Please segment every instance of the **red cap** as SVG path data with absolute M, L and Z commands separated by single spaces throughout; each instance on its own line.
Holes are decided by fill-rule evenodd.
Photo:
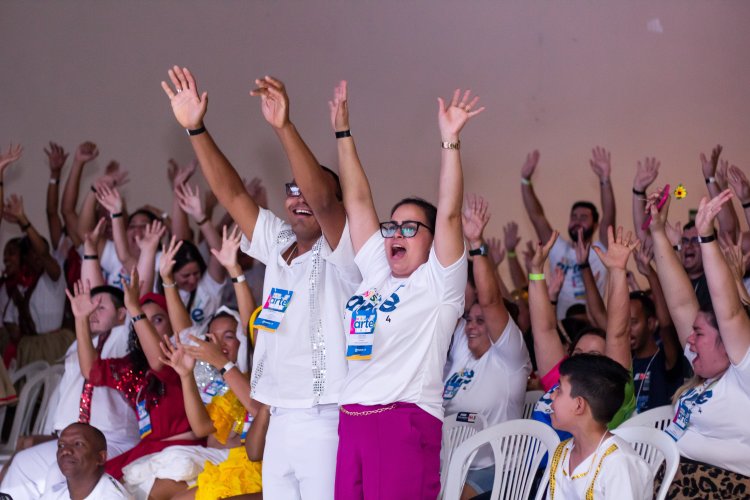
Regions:
M 168 311 L 167 306 L 167 302 L 165 297 L 166 296 L 151 292 L 144 295 L 140 298 L 139 302 L 141 306 L 148 302 L 153 302 L 160 306 L 164 311 Z

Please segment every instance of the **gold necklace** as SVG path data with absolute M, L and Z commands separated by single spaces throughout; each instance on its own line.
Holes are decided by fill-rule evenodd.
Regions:
M 285 260 L 286 264 L 289 266 L 294 257 L 296 252 L 297 252 L 298 246 L 297 242 L 295 240 L 294 246 L 293 246 L 291 251 L 288 256 Z
M 573 480 L 581 478 L 586 476 L 592 469 L 593 465 L 597 458 L 600 446 L 608 432 L 608 430 L 605 430 L 598 444 L 592 457 L 592 459 L 588 469 L 585 472 L 574 475 L 572 475 L 573 470 L 570 470 L 571 474 L 571 479 Z M 566 446 L 562 459 L 563 464 L 564 463 L 568 450 Z M 563 466 L 562 472 L 564 476 L 568 476 L 568 474 Z M 568 468 L 570 469 L 570 463 L 568 463 Z M 575 441 L 573 444 L 573 449 L 575 446 Z M 572 457 L 572 451 L 571 453 L 571 459 Z

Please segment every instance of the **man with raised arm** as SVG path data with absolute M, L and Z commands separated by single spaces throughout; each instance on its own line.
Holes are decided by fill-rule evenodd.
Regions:
M 345 339 L 340 312 L 362 278 L 356 268 L 337 176 L 320 165 L 305 144 L 289 118 L 289 101 L 283 83 L 268 76 L 256 81 L 257 87 L 251 94 L 260 97 L 263 115 L 279 137 L 290 163 L 294 180 L 286 185 L 286 222 L 256 204 L 246 191 L 239 175 L 219 149 L 206 129 L 203 120 L 207 107 L 207 92 L 199 94 L 193 77 L 187 69 L 175 67 L 169 71 L 172 86 L 162 82 L 178 123 L 187 130 L 204 175 L 214 193 L 244 232 L 242 250 L 266 265 L 264 289 L 264 308 L 254 325 L 264 330 L 259 337 L 255 352 L 251 386 L 255 399 L 272 407 L 263 465 L 263 493 L 269 498 L 299 499 L 332 499 L 338 439 L 339 394 L 346 372 Z
M 600 294 L 603 295 L 607 275 L 607 271 L 595 252 L 593 246 L 598 246 L 603 250 L 607 245 L 607 227 L 615 225 L 615 207 L 614 196 L 610 180 L 611 164 L 611 154 L 605 149 L 597 146 L 592 152 L 591 167 L 600 180 L 602 215 L 601 223 L 599 219 L 599 214 L 594 204 L 587 201 L 576 201 L 571 208 L 568 230 L 571 241 L 558 238 L 551 250 L 549 256 L 551 267 L 561 267 L 566 275 L 558 298 L 557 311 L 557 319 L 563 319 L 569 307 L 575 304 L 585 304 L 586 298 L 581 266 L 587 265 L 591 267 Z M 528 154 L 521 171 L 521 189 L 524 205 L 533 225 L 539 241 L 545 242 L 549 240 L 553 230 L 545 215 L 543 208 L 534 190 L 531 178 L 539 162 L 540 153 L 536 150 Z M 579 230 L 582 231 L 584 242 L 588 244 L 593 243 L 587 264 L 577 264 L 575 248 Z M 593 235 L 599 227 L 599 241 L 593 242 Z

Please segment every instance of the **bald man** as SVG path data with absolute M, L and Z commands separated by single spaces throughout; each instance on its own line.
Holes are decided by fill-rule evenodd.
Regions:
M 105 435 L 96 428 L 88 424 L 80 423 L 73 423 L 65 428 L 61 433 L 58 439 L 57 456 L 57 464 L 65 477 L 65 481 L 48 485 L 40 500 L 116 500 L 133 498 L 118 481 L 104 472 L 104 465 L 107 459 L 107 445 Z

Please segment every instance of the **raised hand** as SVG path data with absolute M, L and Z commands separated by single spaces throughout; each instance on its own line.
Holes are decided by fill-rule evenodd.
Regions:
M 633 183 L 633 188 L 637 191 L 644 191 L 656 180 L 659 171 L 660 163 L 655 157 L 648 157 L 641 161 L 637 162 L 636 173 Z
M 552 302 L 557 300 L 565 279 L 565 271 L 560 267 L 556 267 L 551 271 L 551 275 L 547 282 L 548 296 Z
M 726 160 L 720 160 L 715 175 L 715 180 L 718 186 L 722 191 L 728 187 L 728 176 L 729 162 Z
M 750 183 L 744 173 L 739 167 L 732 165 L 728 170 L 728 182 L 740 202 L 744 204 L 750 201 Z
M 245 183 L 246 190 L 255 203 L 260 207 L 268 209 L 268 202 L 267 191 L 260 178 L 256 177 L 249 182 Z
M 630 231 L 624 234 L 623 226 L 618 226 L 616 235 L 611 225 L 608 228 L 608 243 L 606 251 L 595 246 L 594 250 L 599 257 L 602 263 L 609 269 L 619 269 L 626 270 L 627 262 L 630 255 L 634 249 L 638 247 L 640 243 L 638 239 L 634 237 L 633 233 Z
M 176 262 L 175 259 L 175 255 L 182 245 L 182 240 L 177 241 L 177 237 L 173 236 L 168 246 L 162 246 L 162 255 L 160 261 L 159 273 L 163 281 L 173 282 L 173 268 Z
M 21 158 L 23 151 L 22 145 L 18 144 L 15 146 L 11 143 L 6 151 L 0 153 L 0 175 L 2 175 L 7 167 L 14 162 Z
M 106 173 L 98 178 L 95 182 L 95 186 L 98 191 L 98 186 L 103 185 L 109 188 L 125 185 L 128 181 L 129 172 L 125 170 L 119 170 L 119 163 L 113 161 L 107 166 Z
M 226 226 L 223 227 L 221 250 L 211 249 L 211 253 L 215 256 L 221 265 L 228 270 L 238 267 L 237 258 L 238 250 L 240 246 L 242 235 L 237 225 L 234 225 L 229 233 Z
M 447 106 L 442 98 L 438 96 L 438 119 L 441 136 L 444 141 L 448 141 L 457 140 L 460 132 L 469 119 L 484 111 L 484 107 L 473 110 L 480 98 L 476 96 L 469 101 L 471 94 L 470 90 L 465 91 L 462 97 L 460 89 L 456 89 L 453 94 L 451 101 Z
M 527 272 L 530 272 L 531 267 L 534 256 L 536 252 L 536 245 L 530 240 L 526 240 L 526 247 L 523 252 L 524 264 Z
M 125 305 L 128 311 L 131 311 L 140 307 L 139 298 L 140 300 L 140 281 L 136 265 L 131 270 L 129 282 L 124 276 L 120 279 L 124 294 L 124 299 Z
M 667 238 L 672 246 L 675 246 L 681 243 L 682 235 L 683 234 L 682 225 L 680 221 L 678 221 L 673 224 L 665 220 L 664 228 Z
M 199 221 L 203 220 L 205 217 L 205 212 L 202 206 L 200 195 L 200 191 L 198 186 L 192 187 L 186 184 L 179 184 L 175 186 L 175 195 L 182 210 L 192 216 Z
M 207 110 L 208 100 L 207 91 L 199 95 L 197 90 L 197 86 L 194 78 L 187 68 L 180 68 L 176 65 L 171 69 L 167 71 L 174 90 L 164 80 L 160 83 L 166 95 L 169 97 L 173 112 L 178 122 L 183 128 L 190 129 L 197 129 L 201 127 Z
M 671 201 L 671 194 L 667 194 L 667 200 L 661 209 L 656 209 L 661 198 L 662 187 L 658 187 L 656 191 L 647 195 L 645 209 L 645 213 L 652 215 L 652 221 L 649 227 L 649 229 L 652 233 L 664 230 L 667 220 L 668 211 Z
M 489 248 L 489 253 L 495 265 L 501 264 L 505 257 L 506 253 L 506 248 L 504 248 L 502 242 L 499 238 L 492 237 L 487 239 L 487 244 Z
M 208 363 L 217 368 L 224 366 L 228 361 L 227 357 L 222 351 L 221 347 L 216 339 L 211 333 L 206 336 L 210 341 L 205 341 L 194 336 L 190 335 L 191 340 L 197 345 L 182 344 L 186 353 L 194 358 Z
M 611 153 L 603 147 L 597 146 L 592 151 L 592 158 L 590 161 L 590 165 L 592 169 L 602 182 L 607 180 L 610 178 L 611 170 Z
M 256 88 L 249 92 L 251 96 L 261 97 L 261 110 L 267 122 L 274 128 L 279 129 L 283 127 L 289 123 L 289 99 L 284 85 L 281 81 L 266 75 L 265 77 L 255 80 Z
M 64 166 L 68 156 L 63 147 L 51 141 L 49 143 L 49 149 L 45 148 L 44 151 L 48 159 L 49 166 L 51 173 L 58 176 Z
M 559 232 L 554 229 L 549 239 L 544 245 L 540 242 L 538 243 L 530 262 L 529 266 L 529 273 L 542 273 L 550 251 L 559 236 Z
M 4 208 L 4 214 L 7 214 L 8 220 L 17 223 L 25 217 L 23 202 L 23 198 L 20 196 L 12 193 L 6 201 Z
M 653 259 L 653 241 L 650 237 L 646 239 L 639 248 L 634 251 L 635 259 L 638 271 L 644 276 L 648 276 L 652 270 L 651 263 Z
M 329 101 L 329 107 L 332 126 L 335 131 L 343 131 L 350 130 L 348 110 L 348 95 L 347 82 L 342 80 L 334 89 L 334 96 L 332 101 Z
M 175 345 L 171 343 L 169 337 L 164 336 L 164 340 L 160 343 L 162 354 L 158 360 L 174 369 L 176 373 L 182 377 L 192 376 L 192 373 L 195 366 L 195 358 L 191 356 L 185 351 L 184 346 L 180 341 L 179 335 L 174 335 Z
M 198 166 L 198 161 L 194 159 L 180 167 L 174 160 L 170 159 L 170 168 L 173 168 L 174 174 L 172 177 L 172 187 L 176 186 L 187 183 L 187 182 L 193 175 L 196 171 Z
M 465 237 L 470 244 L 476 244 L 481 243 L 483 232 L 490 218 L 490 214 L 487 212 L 488 208 L 488 203 L 484 198 L 475 194 L 467 195 L 462 214 L 463 230 Z
M 166 228 L 160 220 L 155 220 L 146 226 L 142 236 L 136 236 L 136 243 L 142 252 L 146 251 L 155 252 L 158 247 L 160 241 L 166 231 Z
M 503 227 L 503 237 L 505 245 L 505 249 L 509 252 L 514 252 L 517 246 L 520 242 L 520 238 L 518 235 L 518 226 L 516 222 L 511 221 Z
M 733 196 L 731 190 L 727 189 L 709 201 L 707 197 L 701 198 L 695 220 L 695 226 L 699 235 L 705 237 L 713 235 L 715 231 L 714 226 L 714 220 L 725 203 L 730 201 Z
M 98 202 L 106 209 L 111 213 L 109 214 L 121 213 L 123 206 L 122 200 L 119 192 L 116 187 L 109 187 L 103 182 L 97 182 L 96 189 L 96 197 Z
M 94 312 L 101 302 L 103 296 L 100 294 L 92 298 L 90 292 L 90 284 L 87 279 L 85 283 L 79 280 L 74 284 L 74 292 L 72 295 L 66 287 L 65 292 L 70 302 L 72 312 L 76 318 L 84 319 L 87 318 Z
M 700 153 L 700 158 L 703 175 L 705 179 L 709 179 L 710 177 L 714 177 L 718 164 L 721 153 L 724 148 L 720 145 L 716 145 L 712 151 L 710 159 L 707 159 L 705 153 Z
M 98 247 L 98 244 L 103 231 L 106 224 L 106 220 L 103 216 L 98 222 L 92 231 L 85 233 L 84 238 L 84 246 L 94 252 L 95 252 Z
M 74 156 L 74 160 L 78 163 L 84 164 L 94 159 L 98 156 L 99 152 L 97 147 L 95 143 L 87 141 L 80 144 L 77 148 Z
M 579 227 L 577 233 L 577 238 L 575 247 L 576 259 L 577 264 L 580 266 L 588 263 L 589 255 L 591 246 L 591 242 L 584 242 L 583 229 Z
M 530 180 L 537 167 L 540 158 L 540 154 L 538 150 L 535 150 L 528 154 L 523 165 L 521 169 L 521 177 L 526 180 Z

